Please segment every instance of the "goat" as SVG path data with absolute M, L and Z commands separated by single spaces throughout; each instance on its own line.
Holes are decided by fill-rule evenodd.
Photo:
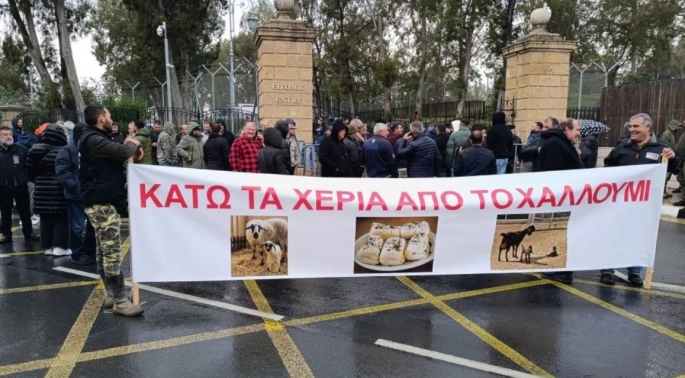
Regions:
M 508 257 L 508 253 L 511 248 L 513 248 L 513 257 L 518 258 L 517 250 L 522 241 L 526 235 L 531 235 L 535 231 L 535 227 L 532 224 L 525 229 L 520 231 L 514 232 L 501 233 L 500 236 L 502 236 L 502 241 L 499 247 L 498 261 L 501 261 L 501 252 L 505 249 L 505 256 L 506 262 L 509 262 Z
M 522 251 L 521 255 L 520 262 L 524 262 L 524 260 L 526 264 L 531 264 L 531 255 L 533 255 L 533 249 L 532 245 L 529 245 L 527 249 L 522 244 Z
M 261 257 L 261 261 L 260 265 L 264 265 L 264 251 L 260 247 L 266 242 L 268 241 L 272 241 L 280 247 L 283 252 L 283 260 L 287 261 L 288 226 L 287 221 L 279 218 L 270 218 L 272 219 L 260 220 L 252 220 L 247 223 L 246 228 L 246 235 L 248 243 L 253 247 L 253 255 L 252 259 L 256 260 L 256 248 L 260 248 Z

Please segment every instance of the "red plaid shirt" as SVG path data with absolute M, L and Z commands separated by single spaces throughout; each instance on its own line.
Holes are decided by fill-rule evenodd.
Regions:
M 264 147 L 262 141 L 257 138 L 250 139 L 245 136 L 241 136 L 232 144 L 229 159 L 232 169 L 236 172 L 259 173 L 258 160 L 259 151 Z

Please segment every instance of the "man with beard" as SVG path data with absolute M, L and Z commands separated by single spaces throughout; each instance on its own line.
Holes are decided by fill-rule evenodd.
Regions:
M 183 167 L 187 168 L 204 169 L 203 146 L 200 125 L 194 122 L 189 122 L 189 125 L 185 126 L 191 128 L 190 134 L 183 135 L 183 136 L 177 146 L 177 152 Z
M 30 208 L 30 201 L 28 185 L 28 177 L 26 171 L 26 160 L 28 156 L 28 151 L 24 146 L 14 143 L 12 128 L 3 125 L 0 129 L 0 229 L 1 234 L 0 243 L 12 243 L 12 211 L 15 201 L 17 206 L 19 215 L 22 222 L 22 229 L 27 243 L 32 240 L 39 240 L 39 237 L 33 233 Z
M 117 144 L 109 138 L 112 123 L 108 109 L 101 106 L 90 106 L 85 109 L 85 119 L 87 126 L 79 140 L 80 166 L 79 177 L 81 185 L 81 192 L 86 214 L 94 228 L 98 247 L 96 259 L 99 273 L 105 285 L 106 294 L 105 307 L 112 306 L 114 314 L 126 316 L 140 316 L 144 310 L 139 306 L 135 305 L 128 299 L 124 284 L 124 276 L 121 270 L 121 238 L 120 233 L 121 219 L 116 207 L 127 199 L 125 164 L 128 159 L 136 155 L 140 158 L 143 153 L 140 142 L 128 136 L 124 144 Z

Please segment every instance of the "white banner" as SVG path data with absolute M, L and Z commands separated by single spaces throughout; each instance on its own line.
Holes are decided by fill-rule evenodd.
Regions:
M 665 172 L 664 164 L 625 167 L 459 178 L 421 179 L 332 179 L 312 177 L 251 174 L 129 164 L 128 177 L 133 278 L 137 282 L 228 280 L 237 279 L 341 277 L 399 274 L 431 275 L 569 270 L 590 270 L 636 266 L 653 266 Z

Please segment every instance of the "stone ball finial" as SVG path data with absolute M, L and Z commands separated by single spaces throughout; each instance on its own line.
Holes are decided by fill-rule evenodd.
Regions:
M 536 9 L 531 13 L 530 18 L 530 22 L 533 29 L 532 33 L 542 33 L 547 32 L 545 28 L 551 17 L 552 13 L 549 8 L 545 7 L 546 8 L 540 8 Z
M 278 18 L 290 18 L 289 14 L 292 9 L 293 9 L 295 4 L 295 0 L 274 0 L 274 6 L 278 13 Z

